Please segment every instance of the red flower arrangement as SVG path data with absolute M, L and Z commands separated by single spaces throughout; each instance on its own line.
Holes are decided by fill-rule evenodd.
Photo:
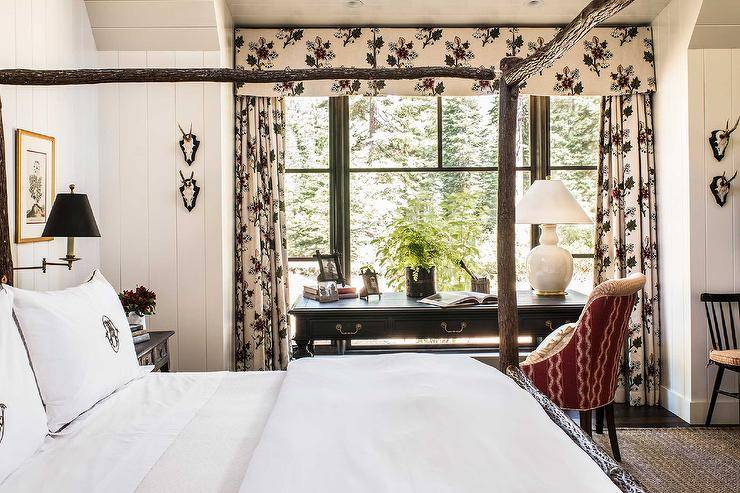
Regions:
M 140 316 L 152 315 L 155 313 L 156 303 L 156 294 L 143 286 L 137 286 L 135 290 L 125 290 L 119 294 L 119 298 L 127 315 L 133 313 L 135 313 Z

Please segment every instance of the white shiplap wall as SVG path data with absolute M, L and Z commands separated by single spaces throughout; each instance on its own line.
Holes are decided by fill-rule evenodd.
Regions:
M 56 140 L 56 191 L 65 190 L 69 183 L 76 183 L 77 191 L 88 194 L 94 212 L 99 218 L 98 171 L 98 103 L 96 87 L 26 87 L 0 86 L 0 95 L 2 99 L 8 171 L 9 207 L 11 237 L 14 237 L 15 197 L 15 129 L 22 128 L 54 136 Z M 0 0 L 0 68 L 71 68 L 94 67 L 96 63 L 96 50 L 83 0 Z M 77 239 L 76 253 L 83 258 L 71 272 L 61 268 L 51 268 L 46 275 L 37 270 L 16 273 L 16 286 L 41 290 L 62 288 L 84 281 L 99 264 L 100 239 Z M 43 257 L 54 259 L 65 254 L 65 239 L 57 239 L 52 242 L 12 245 L 15 265 L 39 265 Z
M 228 219 L 232 214 L 233 178 L 233 100 L 229 84 L 181 83 L 173 84 L 150 83 L 100 86 L 101 227 L 103 236 L 101 258 L 103 271 L 115 286 L 127 289 L 143 283 L 158 294 L 157 312 L 151 321 L 152 328 L 176 330 L 171 349 L 173 368 L 181 370 L 219 370 L 231 367 L 231 311 L 233 232 Z M 220 52 L 158 52 L 99 52 L 99 64 L 103 67 L 219 67 Z M 184 208 L 179 192 L 179 170 L 188 176 L 192 170 L 201 189 L 195 209 L 190 213 Z M 178 143 L 181 137 L 178 122 L 187 130 L 191 122 L 201 144 L 191 168 L 184 162 Z
M 658 218 L 659 275 L 661 311 L 661 404 L 685 420 L 690 419 L 691 379 L 694 363 L 691 353 L 692 314 L 691 305 L 691 257 L 690 226 L 689 178 L 690 162 L 688 153 L 689 139 L 688 61 L 687 54 L 690 37 L 702 4 L 702 0 L 672 0 L 652 23 L 656 61 L 656 75 L 658 89 L 654 96 L 654 117 Z
M 692 421 L 695 415 L 704 416 L 717 369 L 713 366 L 706 370 L 703 364 L 712 346 L 707 331 L 703 305 L 698 301 L 701 292 L 740 292 L 740 180 L 734 181 L 730 197 L 724 207 L 717 205 L 708 187 L 713 177 L 725 173 L 729 179 L 737 170 L 740 176 L 740 144 L 735 133 L 723 161 L 715 161 L 707 140 L 712 130 L 724 128 L 727 120 L 735 121 L 740 115 L 740 49 L 710 49 L 704 50 L 688 50 L 690 118 L 690 149 L 692 213 L 692 262 L 698 264 L 691 268 L 696 274 L 692 280 L 692 300 L 694 316 L 694 376 L 695 382 L 692 403 Z M 714 422 L 738 423 L 737 400 L 720 396 L 715 413 Z M 723 389 L 738 392 L 738 381 L 734 372 L 725 372 Z

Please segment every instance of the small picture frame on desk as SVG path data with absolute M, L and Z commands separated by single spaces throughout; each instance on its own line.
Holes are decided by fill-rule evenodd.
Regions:
M 318 249 L 314 255 L 319 264 L 319 272 L 318 281 L 321 282 L 333 281 L 340 285 L 345 285 L 345 279 L 343 275 L 340 258 L 340 254 L 336 252 L 329 254 L 322 254 Z
M 380 290 L 376 272 L 370 267 L 364 267 L 360 270 L 360 274 L 363 280 L 363 286 L 360 291 L 360 298 L 369 299 L 369 296 L 376 295 L 380 298 L 382 294 Z

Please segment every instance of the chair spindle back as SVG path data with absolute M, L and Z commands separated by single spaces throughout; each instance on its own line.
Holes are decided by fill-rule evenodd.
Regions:
M 714 350 L 725 350 L 738 349 L 738 343 L 736 314 L 740 321 L 740 293 L 719 294 L 715 293 L 702 293 L 700 299 L 704 302 L 708 328 L 712 344 Z

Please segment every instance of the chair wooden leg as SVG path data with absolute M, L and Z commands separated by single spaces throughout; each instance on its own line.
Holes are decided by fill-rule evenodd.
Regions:
M 586 411 L 579 411 L 580 421 L 580 425 L 582 429 L 588 436 L 592 436 L 592 410 Z
M 710 426 L 712 417 L 718 394 L 719 389 L 720 389 L 724 371 L 724 367 L 719 365 L 715 380 L 714 387 L 709 407 L 706 419 L 705 426 Z
M 603 407 L 596 409 L 595 413 L 596 415 L 596 422 L 595 429 L 596 433 L 601 434 L 603 434 L 604 412 L 604 407 Z
M 614 459 L 619 462 L 621 462 L 621 456 L 618 443 L 615 424 L 614 415 L 614 410 L 613 403 L 611 403 L 604 408 L 608 432 L 609 437 Z

